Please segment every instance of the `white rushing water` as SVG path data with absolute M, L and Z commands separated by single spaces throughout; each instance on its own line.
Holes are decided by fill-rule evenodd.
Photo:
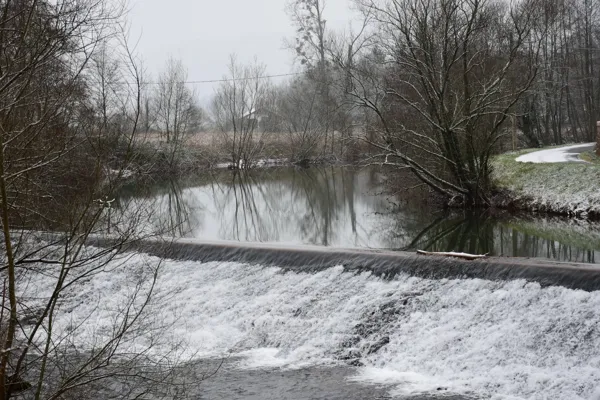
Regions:
M 158 292 L 165 301 L 155 310 L 157 318 L 174 326 L 169 332 L 176 338 L 186 339 L 197 357 L 216 357 L 231 353 L 244 356 L 239 368 L 291 368 L 352 362 L 360 366 L 354 379 L 362 382 L 393 385 L 392 395 L 447 392 L 501 399 L 600 400 L 600 292 L 575 291 L 559 287 L 541 288 L 538 284 L 521 281 L 495 282 L 480 280 L 431 280 L 409 277 L 386 281 L 367 272 L 360 274 L 348 273 L 340 266 L 315 273 L 297 273 L 276 268 L 227 262 L 199 262 L 165 261 L 159 275 Z M 135 254 L 123 264 L 128 268 L 113 268 L 80 284 L 61 304 L 57 326 L 72 331 L 74 326 L 82 326 L 80 337 L 104 331 L 110 320 L 109 311 L 117 308 L 132 290 L 131 283 L 136 266 L 159 263 L 158 259 Z M 50 279 L 31 279 L 27 292 L 42 293 Z

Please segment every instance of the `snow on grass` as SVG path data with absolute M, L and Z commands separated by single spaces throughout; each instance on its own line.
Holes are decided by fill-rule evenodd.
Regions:
M 547 163 L 517 162 L 515 158 L 520 159 L 532 150 L 515 153 L 508 153 L 495 157 L 492 162 L 493 168 L 493 178 L 498 188 L 509 190 L 518 204 L 525 208 L 536 211 L 553 212 L 582 217 L 600 215 L 600 164 L 584 163 L 569 163 L 565 162 Z

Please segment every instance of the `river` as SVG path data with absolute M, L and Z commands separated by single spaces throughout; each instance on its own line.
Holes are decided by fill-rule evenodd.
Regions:
M 504 257 L 515 256 L 592 264 L 600 260 L 600 227 L 595 223 L 544 216 L 521 216 L 489 211 L 471 212 L 437 209 L 426 204 L 409 188 L 397 194 L 389 194 L 389 175 L 375 167 L 365 169 L 332 167 L 303 169 L 277 168 L 234 174 L 229 171 L 215 171 L 177 181 L 125 187 L 117 199 L 110 223 L 114 230 L 126 221 L 127 210 L 147 209 L 140 221 L 144 231 L 185 238 L 179 249 L 166 251 L 151 243 L 132 257 L 132 268 L 165 257 L 157 291 L 168 294 L 169 301 L 161 309 L 163 322 L 173 325 L 170 334 L 187 342 L 196 361 L 189 366 L 190 377 L 199 369 L 209 372 L 223 361 L 223 367 L 203 380 L 191 397 L 205 399 L 347 399 L 464 400 L 469 399 L 596 400 L 600 398 L 600 293 L 594 283 L 587 286 L 577 269 L 551 282 L 537 276 L 499 278 L 490 267 L 473 275 L 479 264 L 461 260 L 449 264 L 429 258 L 424 262 L 411 255 L 415 249 L 464 251 Z M 123 278 L 111 272 L 97 285 L 117 288 L 102 295 L 108 305 L 119 301 Z M 353 266 L 352 251 L 359 252 Z M 379 251 L 362 254 L 367 249 Z
M 600 224 L 559 217 L 514 215 L 486 210 L 475 211 L 443 210 L 428 206 L 407 188 L 400 194 L 390 194 L 386 183 L 390 178 L 378 168 L 352 168 L 331 167 L 306 169 L 288 168 L 263 169 L 237 174 L 227 171 L 214 171 L 176 181 L 159 182 L 151 185 L 132 185 L 125 188 L 118 199 L 118 207 L 135 209 L 143 204 L 151 210 L 144 222 L 147 230 L 164 232 L 169 235 L 202 239 L 276 243 L 295 245 L 307 244 L 332 247 L 404 250 L 457 251 L 498 256 L 538 257 L 564 261 L 593 263 L 600 262 Z

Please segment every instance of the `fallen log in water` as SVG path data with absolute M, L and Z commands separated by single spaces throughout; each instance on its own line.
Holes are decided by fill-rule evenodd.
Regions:
M 486 258 L 487 254 L 482 255 L 478 255 L 460 252 L 430 252 L 421 250 L 417 250 L 417 254 L 438 256 L 449 257 L 461 258 L 463 259 L 472 260 Z

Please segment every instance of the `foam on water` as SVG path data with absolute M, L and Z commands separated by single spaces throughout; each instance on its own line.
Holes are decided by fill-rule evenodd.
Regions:
M 538 399 L 597 400 L 600 388 L 600 292 L 588 292 L 557 287 L 542 288 L 539 284 L 522 281 L 497 282 L 475 279 L 453 279 L 431 280 L 400 275 L 392 280 L 384 280 L 368 272 L 350 273 L 340 266 L 313 273 L 229 262 L 165 261 L 159 280 L 158 294 L 168 300 L 161 304 L 161 320 L 172 325 L 171 335 L 186 339 L 197 357 L 218 357 L 228 353 L 243 356 L 239 368 L 297 368 L 302 366 L 347 363 L 360 366 L 355 380 L 396 385 L 394 395 L 447 392 L 503 399 Z M 57 326 L 72 329 L 78 319 L 88 318 L 82 335 L 100 331 L 110 318 L 102 314 L 117 306 L 131 289 L 126 283 L 134 265 L 159 261 L 152 257 L 137 255 L 128 260 L 128 269 L 113 269 L 81 284 L 62 304 Z M 44 278 L 30 283 L 35 290 L 43 291 Z

